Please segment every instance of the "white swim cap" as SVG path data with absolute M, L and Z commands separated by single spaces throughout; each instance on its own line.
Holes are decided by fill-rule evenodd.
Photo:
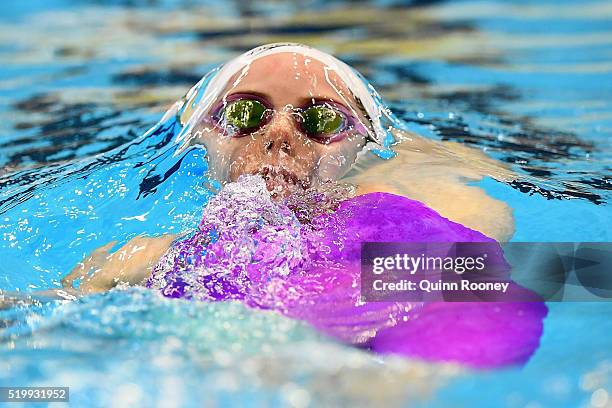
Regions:
M 361 105 L 363 113 L 369 122 L 368 130 L 370 141 L 374 141 L 380 147 L 388 147 L 393 141 L 393 137 L 389 131 L 389 126 L 398 122 L 391 112 L 384 106 L 378 93 L 355 69 L 331 55 L 311 47 L 305 45 L 293 43 L 274 43 L 260 46 L 244 53 L 235 58 L 208 74 L 190 90 L 182 101 L 182 105 L 176 107 L 181 123 L 184 128 L 176 141 L 187 146 L 193 137 L 190 131 L 195 126 L 201 115 L 209 110 L 211 106 L 221 95 L 227 83 L 255 60 L 270 55 L 281 53 L 293 53 L 300 54 L 318 61 L 325 65 L 325 69 L 333 71 L 344 83 L 351 93 L 354 99 Z M 390 124 L 385 127 L 384 122 Z

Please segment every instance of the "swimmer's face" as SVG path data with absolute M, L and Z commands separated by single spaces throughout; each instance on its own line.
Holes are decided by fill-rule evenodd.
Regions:
M 357 154 L 364 147 L 367 131 L 367 121 L 359 102 L 355 99 L 341 79 L 321 62 L 300 54 L 279 53 L 257 59 L 231 79 L 219 98 L 203 116 L 196 130 L 197 139 L 207 147 L 212 172 L 214 176 L 222 181 L 234 181 L 242 174 L 261 174 L 273 196 L 280 197 L 342 176 L 354 162 Z

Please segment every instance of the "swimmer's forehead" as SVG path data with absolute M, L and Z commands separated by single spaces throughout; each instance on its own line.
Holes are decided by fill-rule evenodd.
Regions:
M 284 52 L 257 58 L 237 72 L 228 82 L 225 93 L 252 93 L 264 96 L 275 106 L 283 106 L 287 105 L 300 106 L 309 103 L 312 99 L 332 101 L 346 105 L 356 106 L 357 102 L 344 82 L 333 68 L 314 58 L 298 53 Z

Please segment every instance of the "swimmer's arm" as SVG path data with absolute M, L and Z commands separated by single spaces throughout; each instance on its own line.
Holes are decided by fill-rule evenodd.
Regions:
M 32 305 L 39 305 L 54 300 L 76 300 L 81 295 L 76 289 L 68 288 L 62 289 L 49 289 L 32 292 L 24 292 L 0 290 L 0 311 L 17 306 Z M 2 325 L 2 321 L 0 318 L 0 326 Z
M 72 289 L 75 280 L 82 279 L 79 289 L 81 293 L 85 294 L 106 291 L 122 283 L 133 285 L 143 284 L 150 274 L 153 267 L 170 246 L 177 235 L 165 235 L 158 237 L 135 237 L 118 250 L 112 253 L 108 253 L 116 243 L 115 241 L 96 249 L 75 266 L 71 272 L 61 280 L 64 288 Z
M 480 150 L 452 142 L 437 142 L 410 133 L 397 131 L 395 135 L 401 142 L 393 148 L 399 154 L 393 160 L 383 161 L 371 154 L 362 158 L 362 162 L 354 167 L 345 180 L 358 186 L 358 194 L 381 191 L 402 195 L 422 202 L 445 217 L 481 232 L 499 241 L 508 241 L 514 232 L 514 222 L 511 208 L 505 203 L 491 197 L 481 188 L 473 184 L 488 176 L 500 181 L 514 180 L 517 176 L 504 164 L 489 157 Z

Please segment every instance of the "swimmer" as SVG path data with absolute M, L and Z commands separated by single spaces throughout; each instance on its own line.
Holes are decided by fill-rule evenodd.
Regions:
M 356 186 L 358 195 L 373 192 L 391 192 L 422 202 L 446 218 L 478 231 L 499 241 L 508 239 L 514 230 L 511 212 L 507 205 L 488 196 L 482 189 L 466 184 L 488 176 L 504 180 L 512 176 L 508 170 L 479 151 L 453 143 L 435 142 L 398 129 L 392 129 L 397 157 L 385 161 L 371 151 L 383 145 L 388 130 L 381 124 L 385 114 L 374 101 L 372 92 L 352 69 L 332 56 L 311 48 L 294 44 L 263 46 L 247 52 L 223 66 L 207 84 L 198 83 L 183 100 L 170 110 L 187 129 L 180 142 L 185 145 L 200 145 L 206 148 L 211 177 L 223 184 L 236 181 L 241 175 L 251 174 L 263 176 L 267 188 L 276 199 L 333 181 L 347 182 Z M 114 252 L 110 252 L 116 243 L 111 242 L 95 250 L 62 279 L 64 288 L 71 289 L 76 280 L 81 280 L 79 291 L 84 294 L 108 290 L 120 283 L 141 284 L 150 276 L 151 270 L 177 237 L 167 235 L 159 237 L 136 237 Z
M 391 127 L 394 117 L 376 102 L 377 95 L 353 69 L 328 54 L 298 44 L 261 46 L 238 57 L 195 86 L 162 120 L 177 120 L 182 128 L 175 141 L 180 149 L 195 145 L 205 147 L 211 176 L 224 186 L 209 202 L 197 230 L 189 236 L 136 237 L 113 253 L 114 241 L 95 250 L 61 281 L 65 291 L 56 293 L 63 298 L 108 290 L 120 284 L 144 285 L 168 297 L 208 301 L 236 300 L 254 308 L 274 311 L 305 322 L 321 332 L 347 344 L 381 353 L 423 358 L 434 361 L 454 361 L 481 368 L 525 363 L 537 347 L 547 309 L 541 302 L 456 303 L 448 302 L 362 302 L 360 295 L 361 241 L 422 242 L 493 242 L 506 239 L 512 234 L 512 218 L 506 205 L 486 195 L 481 189 L 465 184 L 489 176 L 503 180 L 512 174 L 478 151 L 456 144 L 434 142 Z M 392 139 L 397 157 L 383 160 Z M 505 264 L 501 247 L 494 258 Z M 301 204 L 310 211 L 305 215 L 298 211 Z M 513 284 L 515 292 L 523 289 Z

